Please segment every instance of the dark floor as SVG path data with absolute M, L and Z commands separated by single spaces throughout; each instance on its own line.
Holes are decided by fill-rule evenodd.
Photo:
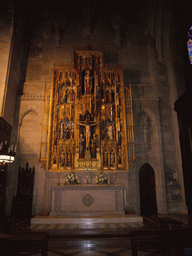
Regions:
M 133 231 L 156 230 L 160 227 L 156 226 L 154 218 L 144 218 L 144 222 L 143 226 L 137 224 L 119 223 L 111 223 L 100 225 L 100 226 L 96 223 L 89 226 L 85 228 L 81 225 L 80 226 L 66 225 L 65 226 L 59 225 L 54 226 L 50 225 L 42 225 L 44 226 L 33 225 L 30 229 L 35 232 L 45 232 L 49 234 L 48 243 L 48 256 L 61 256 L 63 255 L 70 256 L 127 256 L 132 255 L 130 233 Z M 181 221 L 182 225 L 171 226 L 172 228 L 177 229 L 181 229 L 190 228 L 188 216 L 184 215 L 171 215 L 167 216 L 173 220 L 177 220 Z M 158 256 L 165 255 L 153 248 L 153 249 L 146 248 L 144 249 L 138 249 L 138 256 L 143 256 L 154 255 Z M 182 252 L 173 249 L 169 255 L 175 256 L 192 255 L 192 249 L 185 247 Z M 41 253 L 24 252 L 16 255 L 33 255 L 40 256 Z

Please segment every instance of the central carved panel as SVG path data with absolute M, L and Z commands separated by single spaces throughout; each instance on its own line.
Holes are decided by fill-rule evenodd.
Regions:
M 93 197 L 89 194 L 87 194 L 87 195 L 83 197 L 82 202 L 87 206 L 91 206 L 92 205 L 94 201 Z
M 90 167 L 94 170 L 106 169 L 107 170 L 127 170 L 128 166 L 126 120 L 125 90 L 122 67 L 117 65 L 103 64 L 103 54 L 101 50 L 93 49 L 88 49 L 76 49 L 74 53 L 74 64 L 55 64 L 53 74 L 53 80 L 50 100 L 51 108 L 49 121 L 47 160 L 47 169 L 51 171 L 83 170 Z

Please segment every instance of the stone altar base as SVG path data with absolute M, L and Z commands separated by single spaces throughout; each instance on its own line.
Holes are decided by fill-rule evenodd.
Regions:
M 117 185 L 119 186 L 111 185 L 107 184 L 107 185 L 101 184 L 103 185 L 93 184 L 82 184 L 80 185 L 51 186 L 51 208 L 50 215 L 54 216 L 58 215 L 59 216 L 68 214 L 70 216 L 74 214 L 79 214 L 80 217 L 82 213 L 83 214 L 96 214 L 94 213 L 101 214 L 123 214 L 124 212 L 125 192 L 124 186 Z
M 69 215 L 55 216 L 37 216 L 31 219 L 31 225 L 40 225 L 61 224 L 59 225 L 66 224 L 79 224 L 87 226 L 87 225 L 98 224 L 103 224 L 122 223 L 143 225 L 143 217 L 140 216 L 135 214 L 115 214 L 97 215 L 89 214 L 91 215 L 85 214 L 80 214 L 74 215 L 74 214 L 70 216 Z

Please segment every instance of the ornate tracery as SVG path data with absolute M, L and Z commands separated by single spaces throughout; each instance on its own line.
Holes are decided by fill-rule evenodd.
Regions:
M 49 128 L 46 126 L 46 131 L 49 135 L 46 142 L 42 141 L 41 146 L 41 151 L 44 152 L 46 146 L 46 152 L 43 157 L 41 153 L 41 161 L 46 162 L 47 170 L 52 171 L 73 169 L 76 170 L 83 170 L 88 167 L 94 170 L 106 169 L 107 170 L 128 170 L 128 166 L 134 159 L 134 145 L 132 112 L 131 97 L 131 89 L 125 90 L 123 74 L 123 70 L 121 66 L 108 64 L 103 64 L 103 54 L 100 49 L 84 48 L 80 48 L 74 50 L 74 64 L 54 64 L 53 79 L 51 89 L 50 105 L 49 118 Z M 44 111 L 48 108 L 45 102 Z M 128 127 L 126 123 L 128 117 Z

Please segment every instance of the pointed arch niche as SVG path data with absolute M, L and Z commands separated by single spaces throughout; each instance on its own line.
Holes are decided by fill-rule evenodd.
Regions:
M 41 129 L 40 124 L 37 120 L 39 119 L 38 115 L 35 111 L 31 110 L 29 111 L 23 115 L 20 126 L 19 143 L 19 149 L 22 162 L 20 165 L 25 165 L 27 161 L 28 163 L 29 161 L 30 165 L 34 165 L 38 159 L 39 157 L 37 152 L 39 152 L 39 148 L 40 140 L 41 132 L 40 134 Z
M 155 174 L 153 169 L 149 164 L 145 163 L 141 168 L 139 172 L 139 183 L 140 195 L 140 199 L 141 215 L 146 216 L 152 215 L 156 215 L 157 213 L 157 202 L 156 197 L 155 178 Z

